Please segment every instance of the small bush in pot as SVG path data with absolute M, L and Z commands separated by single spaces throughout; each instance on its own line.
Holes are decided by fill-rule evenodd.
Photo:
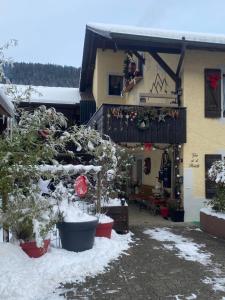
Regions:
M 52 195 L 58 203 L 57 212 L 58 210 L 58 219 L 57 228 L 58 228 L 63 249 L 70 251 L 79 252 L 91 249 L 93 247 L 96 227 L 98 222 L 97 218 L 88 214 L 80 209 L 78 202 L 72 201 L 73 195 L 65 185 L 61 181 L 56 187 L 55 191 Z
M 53 206 L 49 200 L 41 195 L 38 187 L 33 185 L 29 187 L 23 188 L 17 188 L 9 195 L 7 207 L 6 211 L 0 213 L 0 220 L 10 228 L 14 240 L 19 241 L 22 249 L 31 257 L 39 257 L 47 251 L 49 243 L 48 235 L 49 231 L 53 228 L 56 223 L 57 219 L 55 212 L 54 214 Z

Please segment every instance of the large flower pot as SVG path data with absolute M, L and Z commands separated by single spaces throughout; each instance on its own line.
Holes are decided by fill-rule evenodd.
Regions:
M 67 250 L 70 251 L 79 252 L 91 249 L 93 247 L 96 228 L 98 221 L 96 217 L 96 220 L 94 220 L 83 222 L 62 222 L 57 224 L 57 228 L 59 229 L 59 233 L 62 245 L 62 248 Z
M 168 218 L 169 214 L 169 208 L 167 207 L 161 206 L 160 209 L 160 215 L 164 218 Z
M 170 217 L 173 222 L 184 222 L 184 210 L 173 210 L 173 209 L 169 211 L 169 213 Z
M 209 234 L 225 239 L 225 214 L 213 212 L 211 212 L 207 209 L 202 209 L 200 212 L 200 225 L 201 229 Z
M 112 231 L 113 223 L 114 223 L 113 221 L 109 223 L 98 223 L 96 230 L 96 235 L 94 236 L 98 237 L 102 237 L 109 238 L 110 240 Z
M 37 247 L 36 242 L 37 241 L 32 241 L 28 242 L 20 243 L 20 246 L 22 249 L 29 257 L 36 258 L 40 257 L 46 253 L 48 249 L 50 243 L 50 239 L 46 239 L 48 240 L 44 240 L 44 244 L 43 247 Z

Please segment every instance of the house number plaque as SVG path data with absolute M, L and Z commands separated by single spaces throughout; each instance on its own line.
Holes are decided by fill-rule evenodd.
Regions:
M 190 168 L 199 168 L 200 167 L 199 162 L 199 155 L 196 153 L 192 153 L 192 156 L 191 161 L 189 165 Z

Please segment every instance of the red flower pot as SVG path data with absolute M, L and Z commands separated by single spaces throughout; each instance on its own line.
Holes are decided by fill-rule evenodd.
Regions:
M 160 207 L 160 215 L 164 218 L 168 218 L 169 214 L 169 210 L 168 207 Z
M 111 234 L 113 225 L 114 222 L 109 222 L 111 223 L 102 223 L 104 224 L 98 223 L 96 230 L 96 235 L 94 236 L 99 237 L 105 237 L 110 239 L 111 238 Z
M 50 243 L 50 239 L 46 239 L 48 240 L 44 240 L 44 244 L 43 247 L 37 247 L 36 242 L 37 241 L 24 242 L 26 243 L 20 243 L 20 246 L 22 249 L 29 257 L 36 258 L 40 257 L 46 253 L 48 249 L 48 247 Z

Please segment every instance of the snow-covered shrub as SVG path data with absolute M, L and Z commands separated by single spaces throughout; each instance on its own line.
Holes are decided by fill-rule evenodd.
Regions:
M 43 200 L 45 199 L 39 197 L 37 192 L 34 194 L 33 187 L 33 185 L 38 184 L 39 179 L 43 176 L 51 178 L 54 177 L 48 170 L 44 171 L 38 169 L 37 166 L 44 163 L 52 163 L 59 152 L 64 151 L 64 145 L 57 132 L 61 130 L 66 126 L 66 118 L 61 114 L 56 112 L 53 108 L 47 110 L 45 106 L 41 106 L 32 113 L 22 110 L 18 110 L 19 119 L 17 123 L 15 119 L 12 128 L 12 135 L 0 136 L 0 195 L 2 199 L 2 204 L 1 209 L 4 216 L 4 228 L 9 227 L 14 231 L 15 219 L 16 216 L 12 208 L 11 198 L 16 199 L 15 204 L 17 207 L 17 212 L 20 210 L 22 216 L 26 206 L 32 215 L 29 216 L 34 216 L 37 210 L 40 214 L 38 219 L 32 219 L 39 222 L 39 225 L 34 226 L 33 222 L 30 222 L 31 218 L 25 219 L 18 215 L 20 225 L 22 226 L 21 220 L 27 224 L 32 223 L 32 230 L 39 228 L 39 233 L 36 232 L 36 239 L 39 235 L 43 236 L 44 228 L 46 224 L 42 218 L 39 204 L 43 204 L 43 201 L 38 201 L 41 203 L 34 202 L 34 195 L 38 198 Z M 26 201 L 22 195 L 26 196 Z M 50 211 L 48 214 L 51 217 Z
M 0 221 L 10 228 L 14 238 L 21 241 L 28 241 L 36 239 L 37 244 L 41 246 L 42 242 L 46 237 L 51 229 L 53 228 L 57 221 L 57 214 L 53 211 L 54 206 L 49 197 L 45 197 L 41 195 L 40 191 L 37 186 L 33 185 L 25 187 L 14 189 L 9 195 L 7 205 L 7 210 L 3 212 L 0 208 Z
M 216 183 L 216 190 L 217 188 L 216 194 L 214 198 L 209 200 L 208 203 L 215 211 L 220 212 L 225 212 L 225 161 L 219 160 L 221 161 L 218 161 L 214 162 L 208 173 L 209 178 Z
M 67 141 L 67 143 L 73 144 L 76 150 L 76 153 L 79 157 L 79 153 L 85 153 L 90 155 L 88 163 L 90 163 L 97 166 L 101 166 L 101 179 L 100 177 L 101 185 L 101 196 L 105 202 L 111 197 L 117 197 L 119 193 L 120 195 L 122 190 L 122 186 L 126 185 L 128 170 L 130 164 L 130 160 L 128 155 L 126 151 L 121 147 L 117 145 L 107 136 L 102 137 L 100 133 L 93 129 L 86 126 L 73 126 L 65 132 L 61 138 L 64 142 Z M 93 199 L 97 199 L 96 180 L 97 180 L 95 174 L 93 177 L 89 175 L 89 196 Z

